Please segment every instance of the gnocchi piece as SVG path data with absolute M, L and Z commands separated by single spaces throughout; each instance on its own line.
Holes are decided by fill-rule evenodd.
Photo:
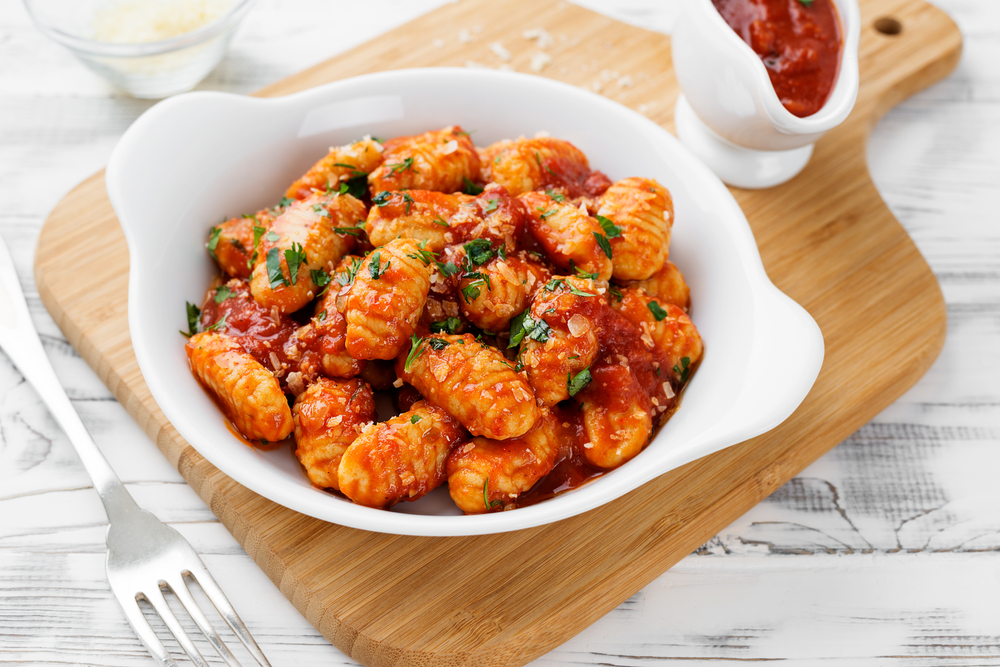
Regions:
M 561 423 L 547 409 L 531 431 L 518 438 L 501 441 L 478 437 L 454 450 L 448 458 L 447 469 L 449 493 L 458 507 L 467 514 L 478 514 L 505 507 L 552 470 L 560 453 Z
M 522 138 L 515 141 L 506 140 L 493 144 L 482 151 L 481 156 L 483 180 L 488 183 L 496 183 L 503 186 L 514 196 L 531 191 L 546 189 L 558 191 L 560 196 L 601 195 L 612 183 L 602 172 L 591 171 L 584 153 L 567 141 L 545 137 L 529 139 Z
M 307 379 L 313 379 L 321 372 L 327 376 L 335 378 L 353 378 L 365 368 L 366 361 L 354 359 L 347 351 L 346 342 L 347 322 L 345 316 L 337 309 L 338 292 L 328 290 L 316 307 L 316 314 L 309 323 L 299 329 L 294 335 L 288 346 L 288 356 L 292 357 L 298 354 L 300 370 Z
M 360 176 L 366 175 L 374 170 L 382 160 L 382 145 L 371 139 L 364 139 L 353 143 L 339 147 L 331 147 L 327 155 L 317 162 L 301 177 L 290 186 L 286 193 L 286 198 L 300 200 L 310 197 L 316 191 L 336 190 L 339 183 Z
M 285 353 L 286 346 L 298 327 L 297 323 L 286 315 L 269 311 L 258 304 L 251 295 L 248 281 L 233 279 L 208 293 L 202 307 L 200 323 L 203 331 L 211 329 L 232 338 L 281 381 L 292 366 Z
M 576 278 L 560 278 L 552 281 L 536 293 L 532 300 L 530 311 L 520 323 L 520 331 L 512 331 L 511 343 L 521 342 L 521 359 L 536 397 L 544 406 L 551 406 L 570 397 L 571 380 L 594 363 L 599 351 L 599 328 L 606 305 L 593 282 Z
M 377 247 L 382 246 L 397 238 L 410 238 L 425 242 L 425 249 L 439 253 L 445 246 L 454 241 L 449 222 L 459 209 L 460 199 L 454 195 L 424 190 L 411 190 L 403 192 L 390 192 L 378 196 L 369 212 L 366 228 L 370 241 Z
M 216 397 L 225 414 L 242 434 L 251 440 L 279 441 L 291 435 L 294 426 L 290 409 L 277 379 L 236 341 L 229 337 L 215 332 L 202 332 L 191 337 L 186 344 L 186 351 L 192 371 Z
M 678 307 L 650 296 L 641 290 L 628 288 L 622 290 L 623 299 L 619 302 L 613 302 L 612 306 L 642 331 L 641 339 L 647 348 L 656 351 L 663 356 L 662 364 L 669 368 L 672 380 L 677 387 L 685 384 L 694 368 L 701 359 L 703 351 L 703 343 L 699 332 L 686 313 Z
M 356 503 L 370 507 L 387 508 L 401 501 L 414 501 L 443 483 L 446 478 L 446 464 L 448 455 L 467 436 L 460 424 L 439 407 L 418 400 L 408 411 L 379 424 L 373 424 L 365 428 L 343 455 L 338 471 L 340 491 Z
M 451 193 L 462 190 L 465 182 L 478 180 L 480 167 L 479 156 L 467 133 L 457 126 L 452 126 L 414 136 L 396 138 L 385 142 L 382 163 L 368 177 L 370 190 L 373 197 L 384 191 L 415 190 L 430 190 Z
M 655 297 L 665 303 L 670 303 L 686 312 L 690 309 L 690 290 L 680 270 L 671 262 L 667 260 L 661 269 L 645 280 L 626 283 L 627 287 L 640 289 L 650 296 Z
M 397 360 L 396 369 L 398 376 L 411 385 L 430 402 L 445 409 L 473 434 L 500 440 L 518 437 L 530 430 L 540 415 L 532 388 L 497 349 L 481 343 L 470 334 L 459 335 L 434 335 L 417 340 L 404 360 L 402 356 Z
M 608 469 L 620 466 L 638 454 L 647 443 L 652 433 L 652 419 L 650 399 L 628 366 L 614 364 L 601 366 L 592 370 L 592 380 L 578 397 L 581 408 L 586 440 L 581 448 L 585 460 L 595 467 Z
M 459 302 L 462 314 L 473 324 L 483 330 L 497 332 L 507 330 L 512 318 L 525 310 L 531 289 L 536 283 L 535 276 L 527 262 L 516 257 L 503 258 L 495 257 L 480 267 L 470 276 L 461 277 L 458 282 L 458 288 L 461 295 Z
M 620 280 L 646 280 L 662 268 L 667 258 L 673 220 L 673 204 L 669 191 L 654 180 L 642 178 L 627 178 L 612 185 L 604 194 L 597 214 L 609 220 L 620 229 L 620 236 L 609 238 L 614 260 L 613 278 Z
M 292 410 L 295 427 L 296 455 L 314 485 L 324 488 L 340 489 L 338 471 L 344 453 L 360 434 L 364 426 L 375 422 L 375 405 L 371 389 L 362 380 L 354 379 L 345 381 L 320 378 L 298 397 Z
M 243 216 L 228 220 L 211 230 L 207 247 L 209 252 L 226 274 L 233 278 L 249 278 L 253 267 L 253 254 L 255 246 L 255 239 L 260 236 L 275 217 L 269 209 L 264 209 L 251 216 Z M 260 232 L 255 235 L 255 226 Z
M 393 359 L 398 355 L 416 329 L 429 292 L 431 271 L 429 252 L 420 248 L 418 242 L 412 239 L 396 239 L 374 251 L 364 260 L 347 295 L 345 306 L 347 325 L 346 346 L 350 355 L 357 359 Z
M 557 201 L 545 194 L 534 192 L 519 195 L 528 212 L 528 230 L 541 245 L 549 259 L 557 266 L 572 273 L 576 268 L 601 280 L 607 280 L 612 276 L 613 266 L 610 246 L 601 247 L 609 242 L 600 224 L 580 209 Z
M 364 204 L 350 195 L 333 195 L 317 194 L 305 200 L 295 203 L 273 221 L 267 233 L 261 238 L 257 260 L 251 279 L 251 290 L 258 303 L 269 309 L 274 308 L 283 313 L 295 312 L 308 304 L 319 291 L 313 276 L 313 271 L 323 270 L 329 272 L 343 256 L 354 247 L 354 238 L 352 234 L 337 231 L 355 228 L 366 215 Z

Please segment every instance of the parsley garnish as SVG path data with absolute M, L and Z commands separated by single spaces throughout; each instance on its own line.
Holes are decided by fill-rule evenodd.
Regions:
M 316 317 L 317 321 L 321 323 L 321 322 L 326 321 L 325 320 L 327 316 L 327 311 L 323 309 Z
M 230 288 L 226 285 L 221 285 L 216 291 L 216 293 L 213 298 L 216 304 L 220 304 L 231 296 L 232 296 L 232 292 Z
M 609 285 L 608 290 L 611 295 L 614 296 L 619 303 L 623 301 L 623 294 L 617 286 L 613 285 Z
M 278 241 L 281 237 L 275 232 L 270 230 L 265 236 L 266 240 L 273 243 Z
M 558 209 L 554 208 L 547 210 L 546 211 L 543 207 L 539 207 L 535 209 L 541 214 L 539 216 L 541 220 L 545 220 L 558 212 Z
M 410 215 L 410 208 L 414 201 L 410 195 L 405 192 L 401 192 L 403 199 L 406 203 L 405 211 L 405 215 Z
M 569 284 L 570 293 L 578 296 L 587 297 L 591 297 L 595 296 L 594 294 L 581 290 L 571 284 Z
M 567 386 L 569 394 L 572 398 L 574 396 L 586 387 L 592 381 L 592 376 L 589 367 L 579 372 L 575 377 L 571 377 L 571 373 L 567 373 Z
M 180 331 L 181 334 L 188 338 L 200 332 L 200 325 L 199 320 L 201 312 L 200 308 L 196 305 L 186 301 L 186 307 L 188 327 L 189 328 L 188 332 Z
M 365 172 L 361 171 L 357 166 L 345 163 L 334 163 L 333 166 L 345 168 L 352 170 L 353 176 L 362 175 L 366 175 Z
M 551 175 L 556 176 L 556 175 L 547 165 L 543 165 L 540 158 L 539 152 L 535 150 L 535 155 L 536 161 L 540 168 L 543 168 L 551 174 Z
M 324 288 L 332 282 L 332 278 L 321 268 L 317 269 L 310 270 L 310 276 L 313 282 L 317 287 Z
M 329 213 L 325 207 L 319 204 L 314 204 L 311 209 L 318 215 L 322 217 L 330 217 Z
M 266 258 L 266 266 L 268 274 L 269 285 L 272 290 L 277 289 L 288 284 L 283 274 L 280 262 L 280 250 L 276 247 L 272 247 L 268 252 Z
M 220 329 L 225 325 L 228 314 L 224 314 L 222 318 L 218 321 L 212 325 L 206 328 L 205 331 L 216 331 Z
M 437 216 L 432 222 L 435 224 L 446 227 L 450 227 L 449 223 L 439 216 Z
M 296 284 L 300 266 L 307 264 L 308 261 L 301 244 L 293 242 L 291 249 L 285 250 L 284 255 L 288 267 L 290 278 L 290 285 Z
M 427 239 L 425 239 L 418 244 L 419 248 L 416 255 L 412 254 L 406 255 L 421 262 L 428 267 L 436 254 L 437 253 L 426 249 Z
M 608 237 L 603 234 L 596 232 L 592 232 L 592 233 L 601 249 L 607 257 L 607 258 L 612 259 L 612 249 Z
M 499 201 L 499 199 L 487 199 L 487 205 L 484 210 L 484 213 L 489 213 L 497 209 Z
M 488 484 L 489 480 L 488 475 L 484 482 L 483 491 L 484 504 L 488 512 L 489 511 L 503 504 L 501 500 L 495 500 L 491 503 L 488 498 Z
M 442 263 L 436 260 L 435 263 L 442 274 L 446 277 L 450 277 L 455 275 L 459 272 L 459 268 L 451 261 L 446 263 Z
M 414 158 L 412 157 L 407 157 L 402 162 L 391 165 L 385 165 L 390 168 L 389 175 L 395 175 L 403 171 L 409 170 L 413 170 Z
M 419 422 L 422 418 L 418 415 L 413 415 L 410 420 L 410 424 L 415 424 Z
M 229 241 L 230 245 L 237 249 L 237 250 L 243 254 L 246 254 L 246 250 L 241 241 L 235 238 L 230 238 Z
M 367 190 L 367 175 L 359 171 L 359 175 L 340 183 L 339 192 L 340 195 L 349 194 L 354 197 L 360 199 L 364 196 Z
M 215 251 L 217 247 L 222 230 L 217 226 L 213 226 L 210 233 L 210 238 L 206 245 L 206 247 L 210 255 L 214 260 L 218 261 Z
M 529 316 L 529 311 L 525 310 L 511 321 L 510 336 L 510 341 L 507 348 L 512 348 L 518 345 L 526 338 L 543 343 L 549 340 L 551 329 L 545 320 L 541 319 L 537 320 Z
M 351 235 L 359 238 L 363 233 L 363 228 L 359 227 L 337 227 L 333 228 L 334 233 Z
M 489 281 L 488 277 L 484 277 L 475 280 L 465 287 L 460 290 L 468 305 L 481 295 L 480 285 L 486 284 L 489 288 Z M 482 274 L 473 274 L 478 275 Z
M 557 192 L 550 188 L 545 189 L 545 194 L 555 201 L 560 203 L 565 201 L 566 197 L 562 193 Z
M 391 264 L 390 260 L 386 260 L 385 266 L 380 266 L 381 258 L 380 252 L 376 251 L 371 258 L 369 266 L 369 272 L 373 280 L 378 279 L 389 269 Z
M 387 205 L 392 197 L 392 193 L 388 191 L 382 191 L 373 197 L 372 201 L 376 206 L 383 207 Z
M 605 234 L 608 239 L 620 237 L 622 232 L 621 228 L 615 224 L 609 219 L 601 215 L 597 215 L 596 218 Z
M 354 279 L 362 264 L 361 258 L 353 258 L 350 267 L 345 271 L 336 272 L 336 281 L 343 286 L 349 285 Z
M 690 371 L 689 365 L 690 365 L 690 357 L 683 357 L 681 360 L 681 366 L 684 368 L 679 368 L 676 364 L 673 368 L 674 372 L 679 374 L 681 383 L 685 383 L 688 379 Z
M 668 315 L 667 311 L 662 308 L 656 301 L 650 301 L 647 305 L 649 309 L 654 316 L 657 321 L 663 321 Z
M 477 185 L 468 179 L 467 177 L 463 176 L 463 186 L 462 193 L 469 195 L 473 195 L 473 196 L 481 194 L 484 190 L 484 188 Z
M 477 238 L 463 245 L 463 247 L 468 258 L 474 265 L 479 266 L 489 261 L 494 255 L 491 242 L 487 239 L 481 238 Z
M 249 269 L 253 269 L 253 264 L 256 260 L 258 255 L 257 247 L 261 238 L 267 230 L 262 226 L 253 226 L 253 254 L 248 260 L 247 265 Z
M 430 329 L 431 333 L 442 333 L 455 334 L 461 325 L 461 320 L 457 317 L 449 317 L 444 320 L 432 322 L 430 325 Z
M 417 338 L 414 334 L 411 337 L 411 349 L 404 363 L 404 370 L 408 371 L 412 362 L 420 355 L 427 346 L 431 347 L 434 351 L 440 351 L 449 345 L 448 341 L 438 338 Z
M 566 283 L 564 278 L 558 278 L 550 281 L 544 286 L 545 291 L 550 292 L 554 292 Z
M 583 279 L 597 280 L 599 276 L 598 272 L 589 273 L 576 266 L 574 260 L 570 259 L 570 269 L 574 271 L 577 276 Z
M 808 8 L 811 7 L 812 4 L 814 0 L 799 0 L 799 2 Z
M 295 200 L 287 197 L 282 197 L 278 204 L 275 208 L 285 208 L 293 204 Z

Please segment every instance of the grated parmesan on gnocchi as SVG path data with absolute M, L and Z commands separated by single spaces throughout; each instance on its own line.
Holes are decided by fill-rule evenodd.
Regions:
M 216 399 L 226 420 L 254 446 L 294 439 L 294 452 L 312 484 L 362 505 L 384 509 L 419 498 L 444 483 L 459 509 L 470 515 L 516 509 L 580 485 L 636 457 L 678 407 L 683 390 L 700 364 L 705 346 L 690 316 L 690 290 L 668 252 L 674 215 L 670 191 L 652 179 L 632 176 L 615 182 L 592 168 L 580 148 L 544 133 L 478 147 L 460 126 L 380 141 L 369 136 L 330 150 L 292 184 L 276 206 L 233 218 L 209 229 L 206 249 L 221 271 L 201 305 L 187 304 L 187 353 L 192 372 Z M 375 408 L 379 394 L 394 399 L 399 414 L 380 420 Z M 542 43 L 547 33 L 524 34 Z M 493 51 L 501 60 L 506 50 L 497 43 Z

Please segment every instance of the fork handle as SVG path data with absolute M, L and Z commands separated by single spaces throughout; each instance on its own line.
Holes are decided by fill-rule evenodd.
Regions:
M 139 509 L 89 434 L 54 371 L 31 319 L 27 304 L 6 245 L 0 239 L 0 345 L 21 373 L 35 389 L 73 445 L 92 480 L 111 521 L 117 517 Z

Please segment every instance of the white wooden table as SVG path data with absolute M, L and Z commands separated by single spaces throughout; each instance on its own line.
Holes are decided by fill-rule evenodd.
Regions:
M 868 158 L 877 186 L 932 266 L 948 299 L 949 337 L 942 355 L 926 377 L 884 413 L 593 627 L 534 664 L 635 666 L 711 659 L 913 665 L 1000 664 L 1000 292 L 1000 3 L 987 0 L 935 0 L 958 20 L 966 39 L 963 63 L 949 79 L 897 107 L 873 132 Z M 275 665 L 354 665 L 316 632 L 279 593 L 69 346 L 40 303 L 31 274 L 36 237 L 48 212 L 69 188 L 104 165 L 119 136 L 151 103 L 122 97 L 33 29 L 19 1 L 0 4 L 0 232 L 11 248 L 45 346 L 83 419 L 139 503 L 182 531 L 207 562 Z M 7 358 L 0 354 L 0 663 L 150 665 L 107 589 L 103 568 L 106 518 L 90 482 L 62 433 Z M 440 4 L 442 0 L 302 0 L 294 4 L 260 0 L 223 63 L 200 88 L 247 93 L 364 41 Z M 651 29 L 669 31 L 679 0 L 586 0 L 585 5 Z

